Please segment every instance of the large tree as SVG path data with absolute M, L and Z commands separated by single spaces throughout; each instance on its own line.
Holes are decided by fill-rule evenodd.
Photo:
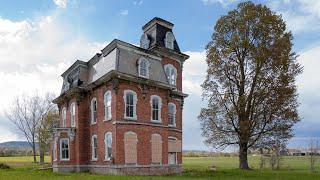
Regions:
M 248 149 L 260 147 L 271 143 L 274 138 L 280 138 L 284 140 L 293 136 L 293 125 L 300 120 L 297 110 L 298 105 L 297 98 L 297 89 L 295 83 L 295 77 L 302 72 L 302 68 L 297 61 L 297 56 L 292 49 L 292 41 L 293 37 L 290 31 L 286 30 L 286 25 L 280 16 L 273 12 L 266 6 L 249 2 L 239 3 L 236 9 L 231 11 L 226 15 L 221 17 L 216 23 L 212 37 L 206 48 L 207 55 L 206 60 L 208 66 L 206 79 L 202 85 L 203 91 L 203 97 L 208 101 L 208 106 L 202 109 L 199 116 L 199 120 L 201 121 L 202 131 L 206 143 L 216 148 L 223 148 L 227 146 L 234 145 L 239 146 L 239 168 L 244 169 L 249 169 L 247 158 Z
M 7 118 L 14 124 L 17 129 L 19 133 L 23 135 L 29 143 L 30 147 L 32 148 L 33 154 L 34 162 L 37 162 L 36 157 L 36 143 L 40 141 L 41 143 L 48 138 L 46 133 L 43 132 L 52 126 L 47 124 L 55 121 L 47 120 L 56 110 L 56 106 L 52 103 L 53 95 L 49 93 L 45 94 L 47 95 L 42 96 L 35 94 L 31 96 L 24 95 L 16 97 L 12 104 L 10 109 L 6 113 Z M 40 144 L 40 151 L 43 151 L 42 147 Z

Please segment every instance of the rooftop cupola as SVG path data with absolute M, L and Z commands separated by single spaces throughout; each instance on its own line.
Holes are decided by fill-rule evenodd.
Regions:
M 163 19 L 156 17 L 155 17 L 147 23 L 142 27 L 143 33 L 140 40 L 140 47 L 141 47 L 145 49 L 151 49 L 155 47 L 164 47 L 175 51 L 180 52 L 180 50 L 176 40 L 172 31 L 174 24 L 171 23 Z

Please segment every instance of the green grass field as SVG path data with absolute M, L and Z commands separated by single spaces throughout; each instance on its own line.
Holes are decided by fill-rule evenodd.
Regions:
M 53 173 L 49 170 L 39 170 L 40 166 L 32 163 L 32 157 L 0 157 L 0 163 L 5 163 L 11 166 L 11 169 L 4 170 L 0 170 L 0 179 L 21 179 L 25 180 L 30 179 L 131 179 L 205 179 L 228 179 L 232 180 L 237 179 L 295 179 L 299 180 L 304 179 L 320 179 L 320 162 L 317 166 L 317 172 L 312 174 L 309 170 L 309 161 L 308 157 L 285 157 L 282 162 L 282 170 L 271 171 L 267 166 L 265 170 L 258 170 L 259 157 L 249 157 L 249 163 L 253 170 L 248 171 L 244 171 L 237 169 L 238 163 L 237 157 L 186 157 L 183 159 L 185 172 L 180 175 L 158 176 L 134 176 L 136 177 L 121 176 L 99 175 L 87 173 L 68 173 L 64 174 L 60 173 Z M 217 168 L 217 171 L 213 172 L 209 171 L 207 167 L 214 164 Z M 47 157 L 45 161 L 49 162 L 49 157 Z

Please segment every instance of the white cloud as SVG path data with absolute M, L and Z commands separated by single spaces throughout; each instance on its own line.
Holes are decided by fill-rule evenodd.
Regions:
M 62 82 L 61 73 L 77 59 L 80 59 L 85 61 L 92 57 L 95 53 L 99 52 L 108 42 L 91 42 L 83 38 L 76 37 L 52 15 L 34 20 L 14 21 L 0 18 L 0 83 L 0 117 L 5 115 L 3 113 L 10 105 L 10 103 L 15 96 L 32 93 L 36 90 L 40 93 L 49 92 L 60 93 Z M 2 141 L 3 137 L 0 137 L 0 141 Z M 0 121 L 6 121 L 2 118 Z
M 61 8 L 65 9 L 67 6 L 67 0 L 53 0 L 54 3 L 60 8 Z
M 120 15 L 127 16 L 129 12 L 128 10 L 121 10 L 120 13 Z
M 136 5 L 142 5 L 143 4 L 143 0 L 137 0 L 139 1 L 134 1 L 133 4 Z
M 203 4 L 206 5 L 210 5 L 215 3 L 219 3 L 224 7 L 226 7 L 230 4 L 237 2 L 239 0 L 202 0 Z
M 283 0 L 279 1 L 268 1 L 268 6 L 273 10 L 283 15 L 284 20 L 285 20 L 289 30 L 296 34 L 306 32 L 314 32 L 320 30 L 320 1 L 318 0 Z

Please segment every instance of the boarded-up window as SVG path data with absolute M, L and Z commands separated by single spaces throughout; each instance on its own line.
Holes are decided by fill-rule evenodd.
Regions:
M 128 164 L 136 164 L 137 162 L 137 137 L 136 133 L 132 132 L 126 132 L 124 136 L 125 159 L 125 163 Z
M 162 140 L 161 135 L 157 134 L 152 134 L 151 139 L 151 147 L 152 159 L 152 163 L 161 164 L 162 160 Z
M 181 140 L 179 140 L 169 139 L 168 142 L 168 152 L 181 152 L 182 150 L 182 144 Z

